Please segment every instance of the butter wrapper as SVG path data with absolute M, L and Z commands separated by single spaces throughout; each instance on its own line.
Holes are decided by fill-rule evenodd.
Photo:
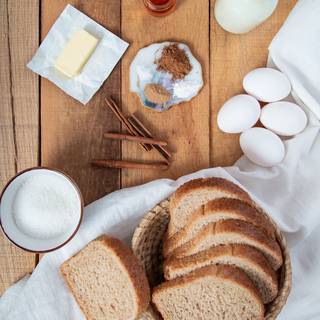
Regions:
M 68 4 L 56 21 L 43 41 L 32 59 L 26 66 L 41 76 L 50 80 L 66 93 L 82 103 L 86 104 L 98 90 L 110 74 L 126 50 L 129 44 L 118 37 L 75 8 Z M 55 61 L 72 36 L 80 29 L 84 29 L 98 39 L 99 43 L 91 56 L 81 71 L 80 74 L 72 78 L 68 78 L 61 73 L 54 67 Z

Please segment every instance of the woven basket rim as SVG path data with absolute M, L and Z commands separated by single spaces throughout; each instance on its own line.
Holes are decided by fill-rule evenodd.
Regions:
M 150 256 L 144 257 L 142 251 L 146 244 L 150 243 L 152 244 L 153 239 L 156 235 L 158 241 L 162 241 L 162 236 L 166 230 L 166 226 L 167 222 L 164 220 L 168 219 L 169 213 L 169 204 L 170 198 L 167 198 L 159 203 L 144 216 L 135 230 L 132 239 L 132 248 L 143 267 L 153 259 Z M 275 222 L 260 206 L 253 202 L 253 204 L 270 222 L 274 226 L 276 237 L 281 249 L 283 257 L 283 263 L 279 283 L 279 290 L 278 295 L 270 304 L 266 306 L 265 320 L 271 320 L 276 319 L 286 302 L 290 292 L 292 284 L 292 272 L 291 263 L 288 246 L 285 238 L 281 231 Z M 151 228 L 155 225 L 156 229 L 156 233 L 154 234 L 150 232 Z M 158 257 L 160 254 L 158 251 L 157 253 Z M 153 251 L 156 248 L 152 248 Z

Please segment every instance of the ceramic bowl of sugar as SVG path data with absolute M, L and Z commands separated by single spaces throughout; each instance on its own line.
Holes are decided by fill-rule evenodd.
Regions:
M 17 246 L 25 250 L 39 253 L 52 251 L 61 247 L 71 240 L 78 230 L 81 223 L 83 212 L 83 201 L 80 190 L 72 179 L 62 172 L 54 169 L 41 167 L 28 169 L 18 174 L 8 182 L 1 195 L 0 202 L 0 223 L 3 231 L 9 240 Z

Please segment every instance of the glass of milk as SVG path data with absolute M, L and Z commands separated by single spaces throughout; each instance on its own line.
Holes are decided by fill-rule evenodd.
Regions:
M 21 172 L 11 179 L 5 187 L 0 198 L 0 223 L 4 233 L 10 241 L 19 247 L 25 250 L 38 253 L 52 251 L 61 247 L 71 240 L 76 233 L 80 226 L 83 214 L 83 199 L 80 190 L 72 179 L 61 171 L 49 168 L 41 167 L 35 167 Z
M 241 34 L 246 33 L 250 31 L 269 18 L 276 8 L 279 0 L 216 0 L 214 12 L 216 20 L 222 28 L 229 32 L 237 34 Z

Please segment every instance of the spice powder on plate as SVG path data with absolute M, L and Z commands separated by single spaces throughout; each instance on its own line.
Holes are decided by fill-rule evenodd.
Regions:
M 176 43 L 173 43 L 163 48 L 161 57 L 155 61 L 157 65 L 157 70 L 167 72 L 172 74 L 174 80 L 182 79 L 192 70 L 192 66 L 187 55 L 184 50 L 180 49 Z
M 163 104 L 169 101 L 171 97 L 171 94 L 162 86 L 158 84 L 152 83 L 146 85 L 144 90 L 144 94 L 148 100 L 154 103 L 159 104 Z

